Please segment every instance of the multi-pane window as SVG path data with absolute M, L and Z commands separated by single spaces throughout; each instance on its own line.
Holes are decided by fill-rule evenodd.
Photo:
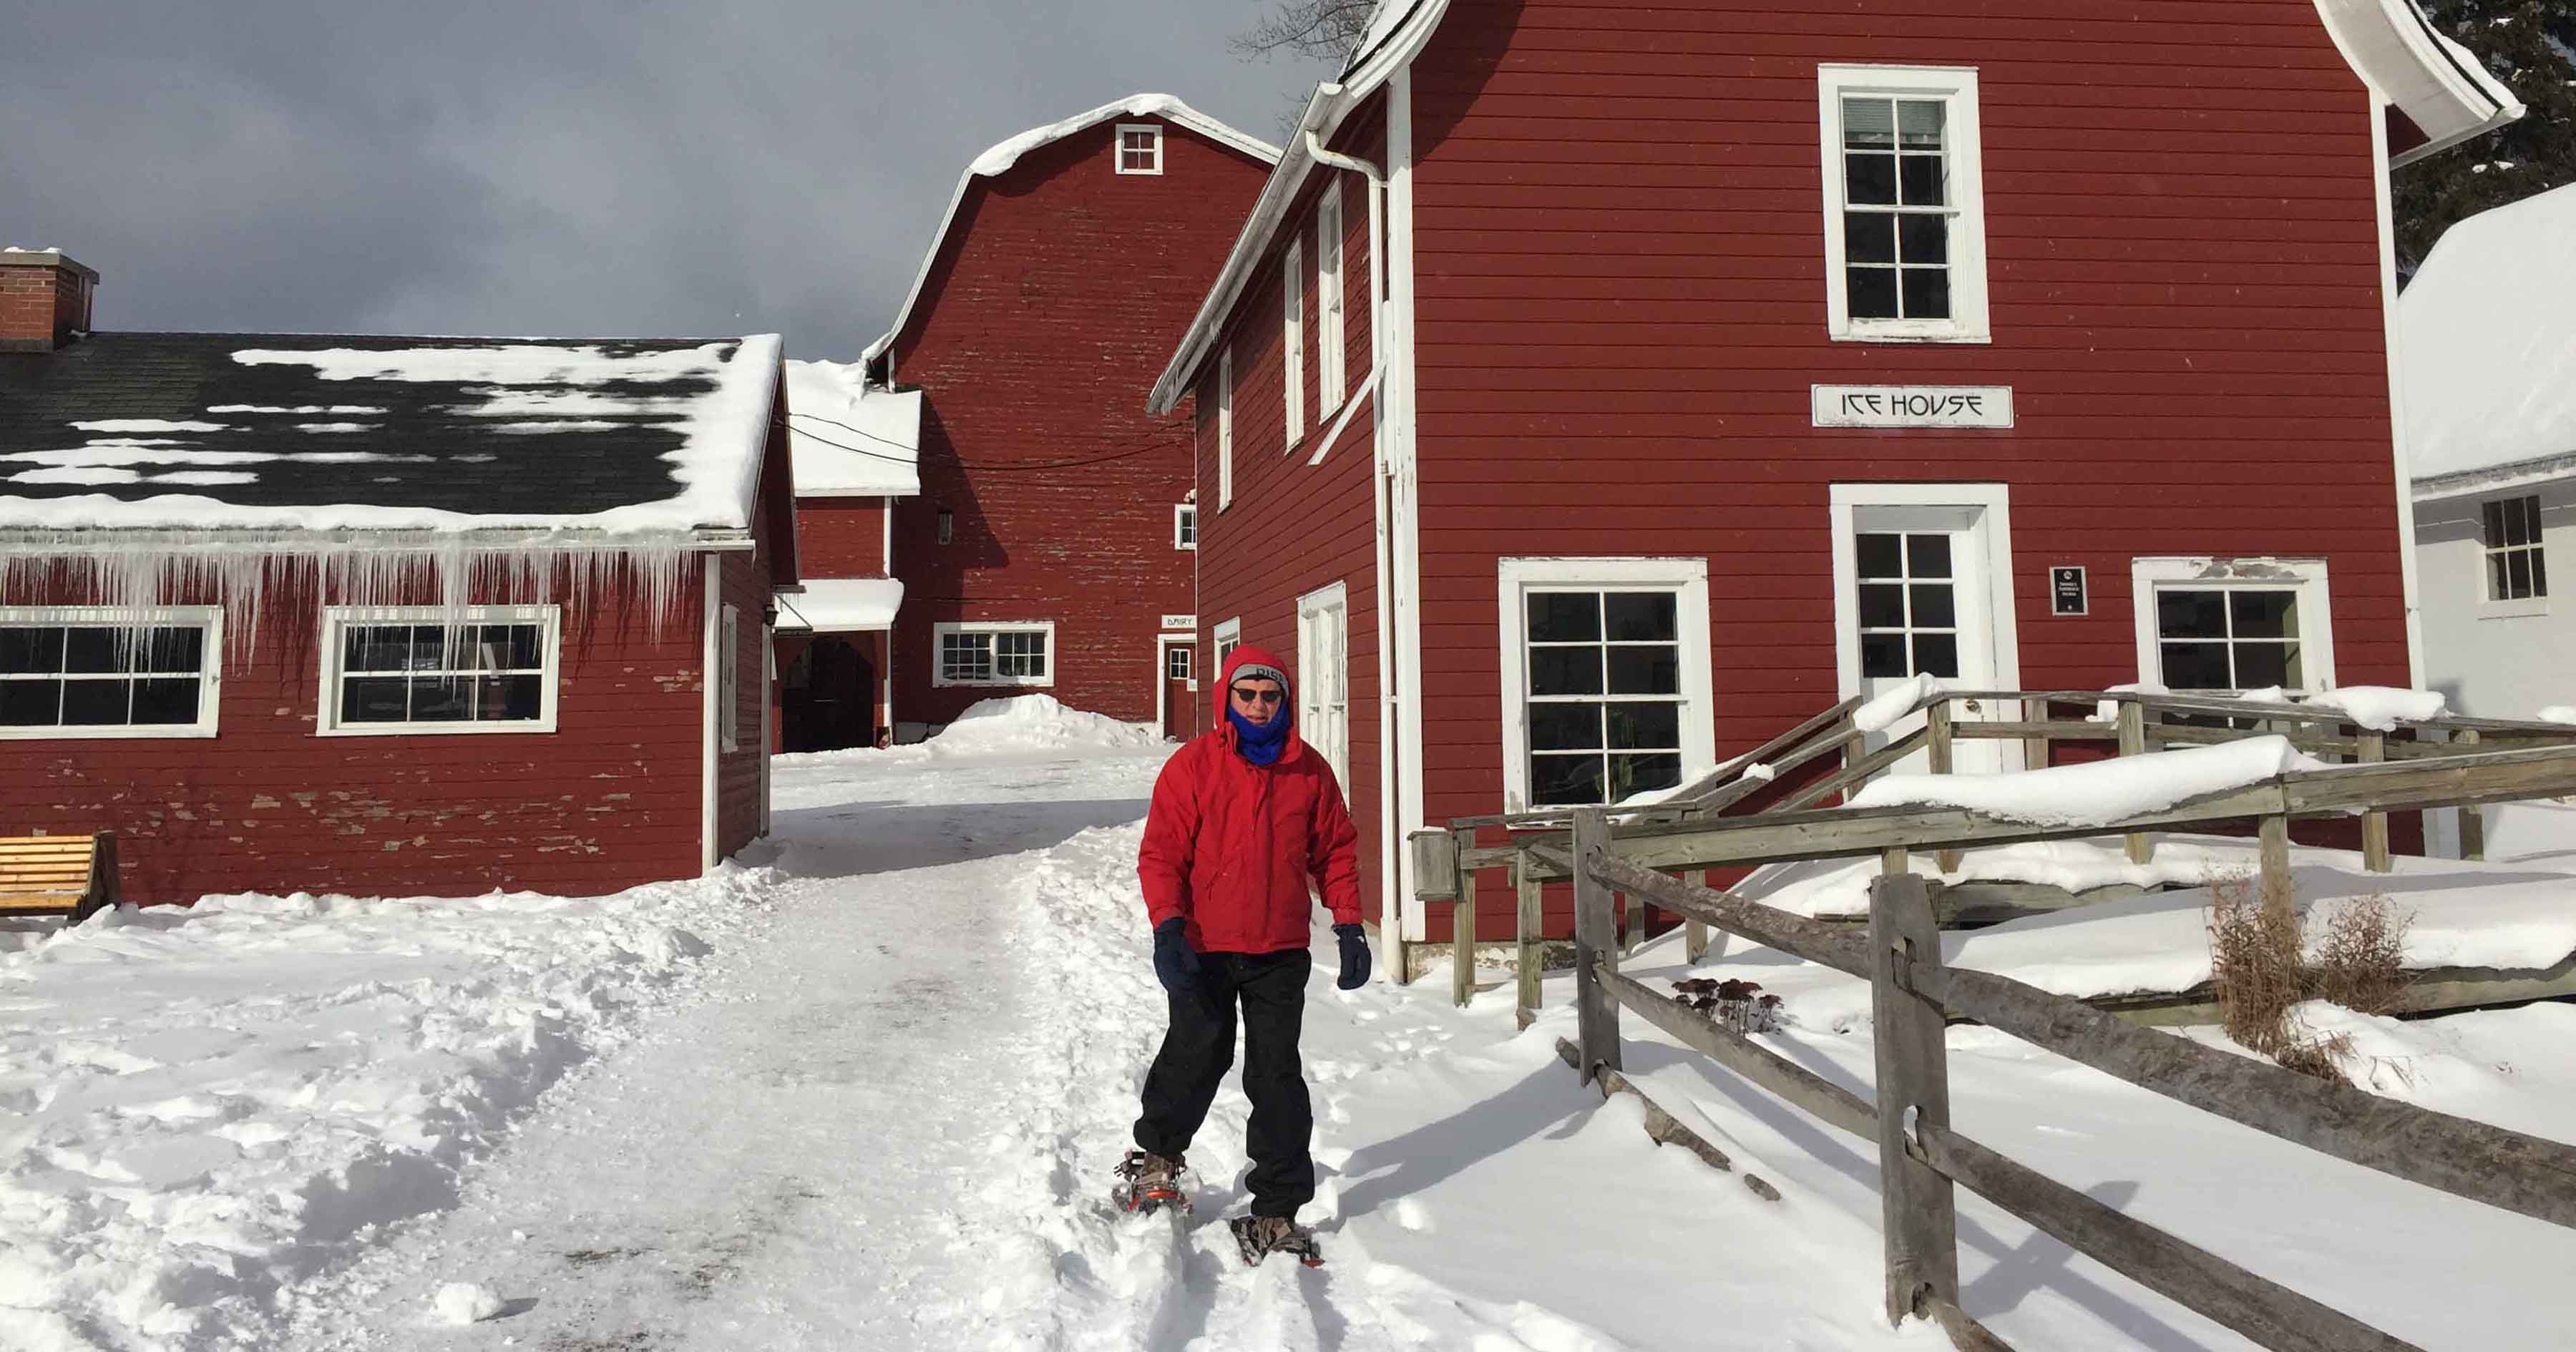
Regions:
M 1958 605 L 1952 554 L 1953 535 L 1946 532 L 1861 532 L 1854 535 L 1861 670 L 1862 677 L 1906 677 L 1922 674 L 1953 679 L 1959 675 Z
M 2540 519 L 2540 499 L 2535 495 L 2486 502 L 2482 505 L 2484 546 L 2488 578 L 2486 600 L 2502 601 L 2544 598 L 2548 595 Z
M 139 628 L 107 623 L 0 623 L 0 733 L 30 734 L 39 729 L 163 729 L 176 732 L 212 728 L 210 626 L 205 624 L 159 624 Z
M 2300 634 L 2300 590 L 2293 588 L 2239 587 L 2213 588 L 2159 587 L 2154 592 L 2156 631 L 2162 683 L 2175 690 L 2247 690 L 2267 687 L 2306 688 L 2306 674 Z
M 1948 240 L 1951 220 L 1945 147 L 1946 101 L 1940 98 L 1845 95 L 1841 100 L 1845 265 L 1848 311 L 1853 319 L 1949 319 L 1952 313 Z
M 1052 625 L 1028 624 L 973 626 L 943 624 L 936 626 L 938 643 L 936 684 L 1052 685 L 1050 652 Z
M 1340 189 L 1337 182 L 1324 195 L 1317 209 L 1317 243 L 1318 417 L 1328 416 L 1338 408 L 1345 392 L 1344 247 Z
M 1303 263 L 1301 246 L 1292 240 L 1286 251 L 1282 272 L 1283 331 L 1283 383 L 1285 430 L 1283 453 L 1299 441 L 1304 432 L 1304 324 Z
M 332 692 L 332 726 L 341 729 L 436 729 L 429 725 L 462 724 L 489 731 L 494 725 L 534 725 L 546 722 L 550 635 L 544 622 L 470 623 L 452 627 L 441 622 L 363 623 L 343 621 L 337 624 L 337 662 Z
M 1192 675 L 1193 652 L 1191 648 L 1184 646 L 1174 646 L 1166 649 L 1166 677 L 1170 680 L 1187 681 Z
M 1124 175 L 1132 174 L 1157 175 L 1162 173 L 1162 127 L 1152 124 L 1122 124 L 1117 128 L 1118 146 L 1117 173 Z
M 1195 550 L 1197 546 L 1196 511 L 1194 504 L 1183 503 L 1175 506 L 1174 548 L 1182 550 Z
M 1524 640 L 1530 805 L 1609 804 L 1636 792 L 1677 786 L 1681 778 L 1683 700 L 1677 597 L 1675 591 L 1545 590 L 1527 592 Z

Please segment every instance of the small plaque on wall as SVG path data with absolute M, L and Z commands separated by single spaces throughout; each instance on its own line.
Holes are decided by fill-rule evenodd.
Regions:
M 2053 566 L 2050 570 L 2050 582 L 2052 614 L 2058 616 L 2082 616 L 2088 614 L 2086 570 L 2083 566 Z

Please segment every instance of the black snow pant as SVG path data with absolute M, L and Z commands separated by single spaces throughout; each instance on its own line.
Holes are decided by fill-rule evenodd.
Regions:
M 1202 1123 L 1233 1058 L 1239 1005 L 1245 1051 L 1242 1084 L 1252 1107 L 1248 1130 L 1249 1186 L 1254 1216 L 1290 1217 L 1313 1197 L 1312 1110 L 1298 1051 L 1311 955 L 1304 948 L 1263 954 L 1200 953 L 1203 990 L 1169 996 L 1170 1027 L 1145 1080 L 1134 1138 L 1140 1149 L 1173 1159 L 1183 1154 Z

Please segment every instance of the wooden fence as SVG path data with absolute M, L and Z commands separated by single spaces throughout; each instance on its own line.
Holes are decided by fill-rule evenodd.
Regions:
M 1604 813 L 1578 813 L 1567 845 L 1533 845 L 1532 853 L 1576 882 L 1578 1067 L 1587 1083 L 1621 1068 L 1619 1016 L 1627 1010 L 1821 1121 L 1880 1146 L 1887 1312 L 1892 1322 L 1918 1316 L 1941 1322 L 1964 1347 L 2002 1346 L 1959 1309 L 1953 1185 L 1961 1185 L 2082 1253 L 2269 1348 L 2295 1352 L 2408 1349 L 2412 1346 L 2023 1166 L 1951 1128 L 1944 1028 L 1950 1018 L 1973 1019 L 2104 1072 L 2255 1129 L 2374 1170 L 2559 1225 L 2576 1227 L 2576 1148 L 2370 1094 L 2125 1022 L 2083 1003 L 1996 974 L 1944 967 L 1925 880 L 1899 871 L 1874 881 L 1866 934 L 1768 907 L 1660 873 L 1618 853 Z M 1875 1103 L 1831 1083 L 1686 1005 L 1621 974 L 1612 927 L 1621 890 L 1743 937 L 1871 981 L 1876 1062 Z
M 1931 692 L 1895 720 L 1921 712 L 1922 725 L 1869 750 L 1858 699 L 1844 700 L 1656 804 L 1617 810 L 1623 855 L 1675 871 L 1873 855 L 1889 848 L 1934 849 L 1943 872 L 1955 871 L 1967 846 L 2121 835 L 2131 863 L 2152 861 L 2151 830 L 2215 826 L 2279 817 L 2281 836 L 2265 835 L 2264 861 L 2286 867 L 2286 819 L 2360 813 L 2365 868 L 2390 871 L 2389 811 L 2459 806 L 2464 857 L 2484 857 L 2479 805 L 2576 792 L 2554 757 L 2511 754 L 2576 749 L 2576 726 L 2453 716 L 2400 721 L 2389 731 L 2361 727 L 2344 711 L 2301 704 L 2124 691 L 1968 691 Z M 2374 779 L 2309 781 L 2297 775 L 2218 800 L 2109 826 L 2051 829 L 1988 821 L 1970 830 L 1955 809 L 1820 810 L 1816 805 L 1849 793 L 1919 751 L 1929 773 L 1953 773 L 1960 741 L 2018 742 L 2026 766 L 2046 767 L 2061 746 L 2096 746 L 2122 756 L 2264 736 L 2282 735 L 2301 751 L 2386 771 Z M 1497 871 L 1516 897 L 1516 998 L 1524 1023 L 1538 1007 L 1544 958 L 1540 904 L 1544 885 L 1569 877 L 1532 857 L 1533 846 L 1565 837 L 1572 814 L 1556 809 L 1461 818 L 1411 839 L 1417 901 L 1452 904 L 1452 996 L 1462 1006 L 1473 1000 L 1478 875 Z M 1632 893 L 1623 930 L 1631 949 L 1644 933 L 1644 899 Z M 1708 949 L 1705 923 L 1687 919 L 1686 955 L 1696 962 Z M 1775 783 L 1791 785 L 1756 812 L 1739 809 Z M 1508 844 L 1481 845 L 1484 832 L 1507 832 Z

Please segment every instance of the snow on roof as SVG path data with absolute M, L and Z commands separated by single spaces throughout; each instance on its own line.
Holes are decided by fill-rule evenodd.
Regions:
M 891 391 L 866 384 L 863 364 L 789 360 L 786 364 L 789 435 L 795 494 L 799 497 L 856 496 L 910 496 L 919 494 L 918 451 L 922 396 L 920 391 Z
M 779 592 L 776 597 L 779 607 L 778 629 L 782 632 L 808 631 L 818 633 L 883 630 L 891 626 L 906 592 L 902 580 L 889 578 L 863 578 L 859 579 L 808 579 L 800 592 Z
M 2509 89 L 2487 72 L 2474 55 L 2438 32 L 2413 0 L 2319 0 L 2317 8 L 2340 52 L 2376 93 L 2395 105 L 2428 139 L 2391 158 L 2399 166 L 2430 155 L 2521 117 L 2525 110 Z
M 2407 451 L 2418 492 L 2445 476 L 2470 475 L 2576 452 L 2576 185 L 2568 185 L 2470 217 L 2447 230 L 2399 299 L 2400 353 Z
M 781 359 L 775 334 L 724 340 L 566 340 L 283 335 L 103 334 L 53 352 L 0 354 L 0 530 L 563 530 L 648 535 L 749 527 Z
M 886 350 L 906 325 L 965 196 L 976 178 L 998 176 L 1009 171 L 1027 153 L 1117 117 L 1158 116 L 1246 155 L 1274 164 L 1280 160 L 1280 149 L 1195 110 L 1180 99 L 1167 94 L 1140 93 L 1043 126 L 1032 128 L 995 144 L 972 161 L 961 176 L 904 301 L 891 327 L 863 351 L 862 361 L 872 361 Z

